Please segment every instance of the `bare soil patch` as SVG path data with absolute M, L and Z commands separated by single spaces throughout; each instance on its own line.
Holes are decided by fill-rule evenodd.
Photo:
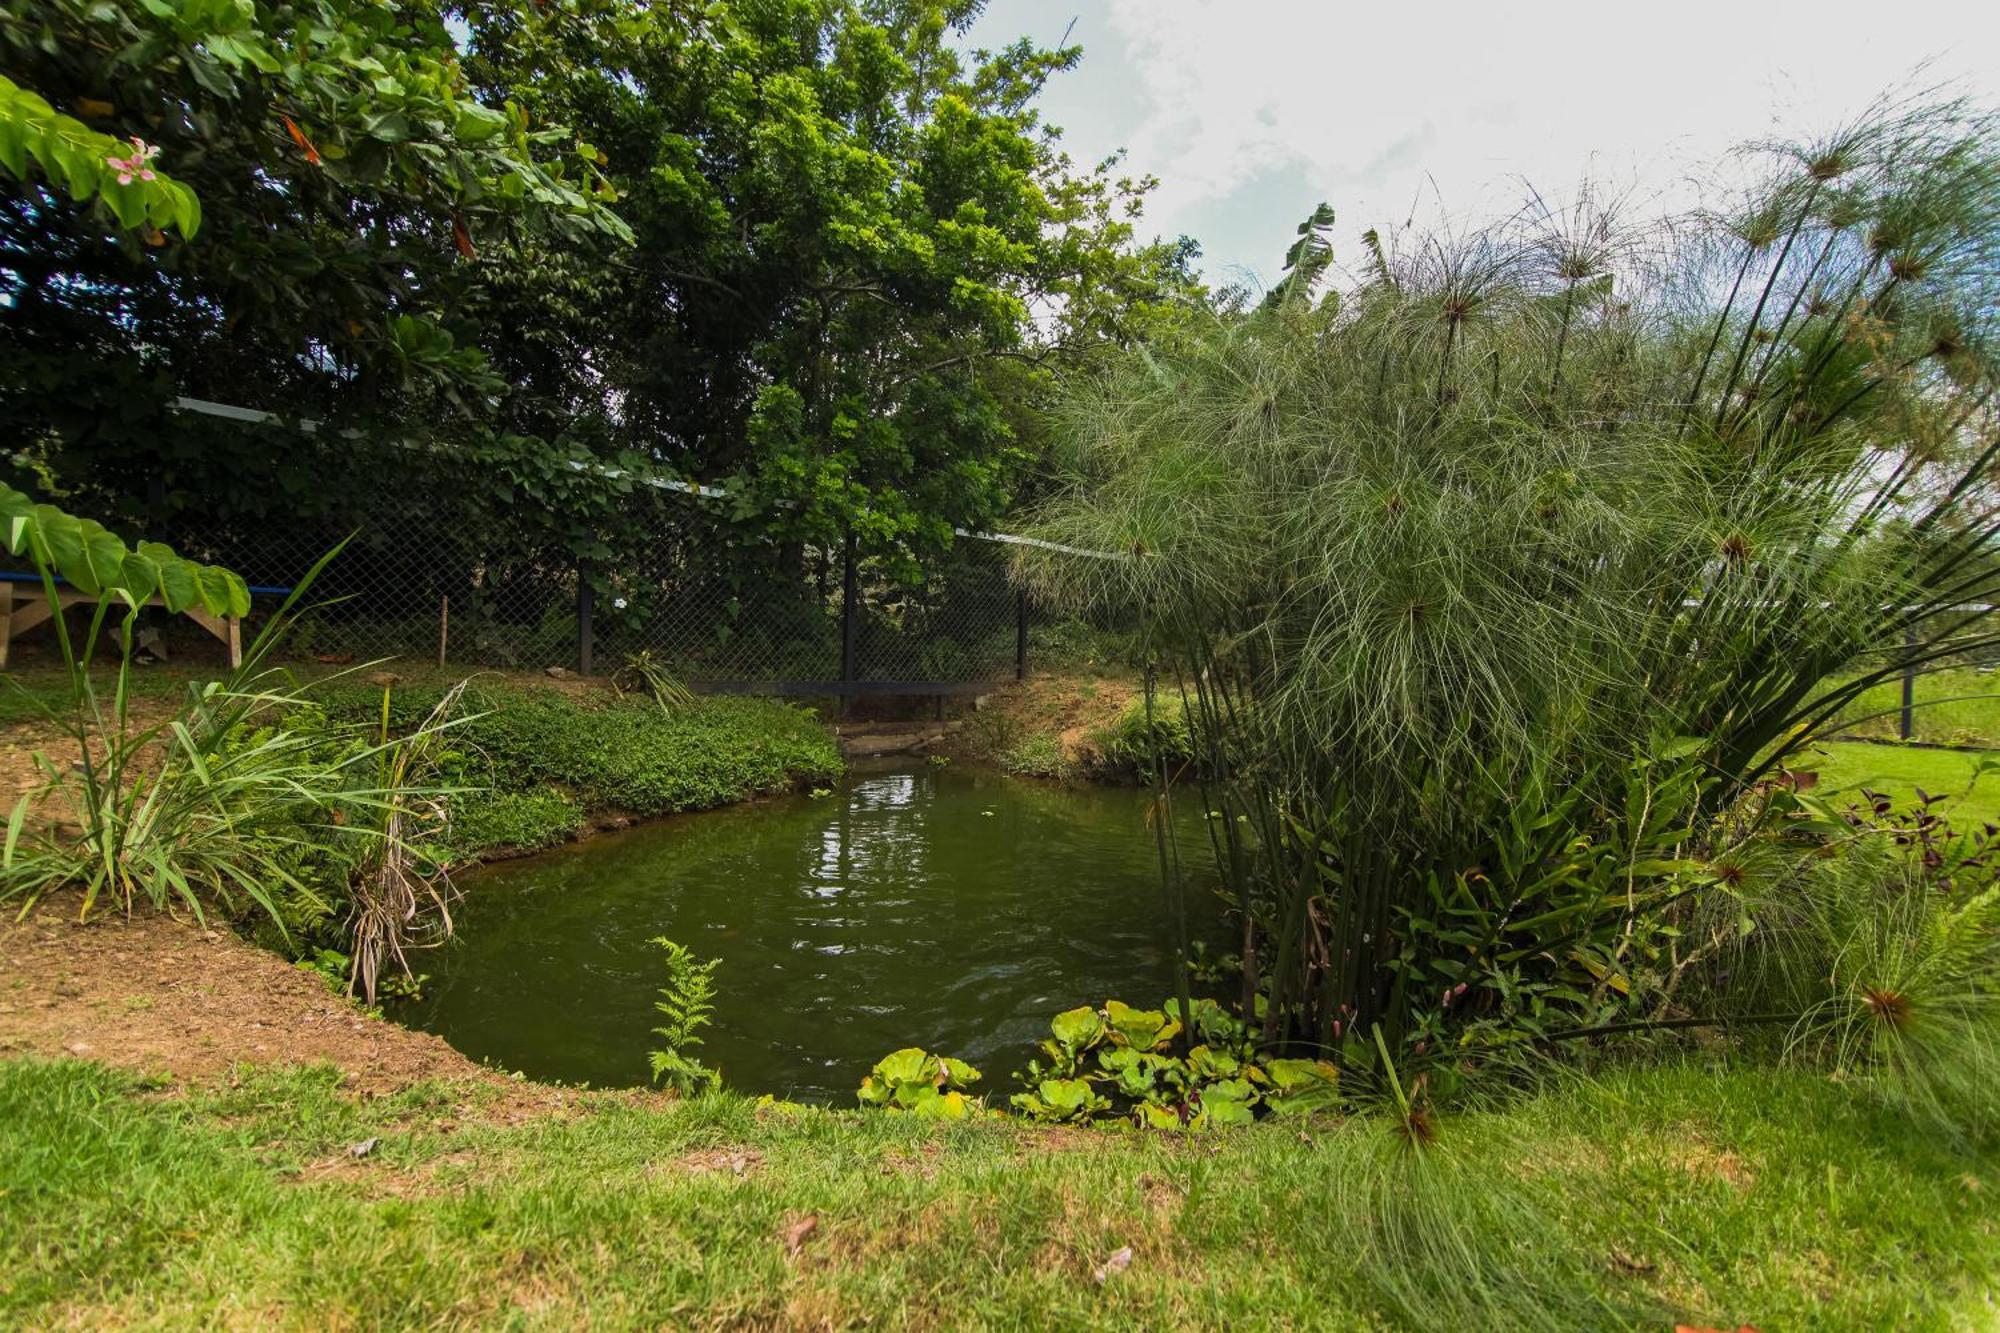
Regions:
M 361 1095 L 389 1093 L 432 1079 L 485 1086 L 486 1114 L 506 1121 L 562 1108 L 572 1099 L 564 1090 L 507 1078 L 475 1063 L 438 1038 L 365 1013 L 310 974 L 216 926 L 209 928 L 148 909 L 131 914 L 101 913 L 85 924 L 76 922 L 77 896 L 66 894 L 47 900 L 22 920 L 0 917 L 0 1056 L 83 1057 L 185 1084 L 224 1081 L 235 1065 L 329 1063 L 347 1073 L 347 1089 Z
M 1137 677 L 1066 672 L 1033 672 L 1025 681 L 1006 684 L 985 697 L 978 711 L 966 719 L 966 726 L 952 738 L 953 747 L 975 758 L 990 758 L 1030 737 L 1044 735 L 1057 737 L 1067 761 L 1086 766 L 1098 759 L 1092 737 L 1116 724 L 1128 705 L 1143 694 L 1143 684 Z

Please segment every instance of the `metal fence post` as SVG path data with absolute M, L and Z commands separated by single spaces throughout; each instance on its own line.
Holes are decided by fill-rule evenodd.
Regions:
M 1027 671 L 1029 634 L 1029 604 L 1027 590 L 1023 588 L 1016 591 L 1016 628 L 1015 673 L 1017 682 L 1026 680 Z
M 594 638 L 594 590 L 591 579 L 591 568 L 588 561 L 579 560 L 577 564 L 578 587 L 577 598 L 578 642 L 578 667 L 580 675 L 587 677 L 593 674 Z
M 842 640 L 841 680 L 849 689 L 843 690 L 840 703 L 840 714 L 844 717 L 848 710 L 852 686 L 858 676 L 858 596 L 856 539 L 850 528 L 845 537 L 843 561 Z
M 1908 741 L 1913 735 L 1914 690 L 1916 674 L 1914 661 L 1907 656 L 1902 676 L 1901 708 L 1899 720 L 1899 732 L 1901 740 Z M 1916 632 L 1912 629 L 1906 633 L 1906 649 L 1913 653 L 1917 645 Z

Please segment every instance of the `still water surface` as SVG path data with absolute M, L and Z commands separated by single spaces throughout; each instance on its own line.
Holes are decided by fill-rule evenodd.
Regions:
M 654 823 L 464 875 L 456 943 L 418 965 L 432 974 L 425 996 L 402 1015 L 471 1055 L 540 1078 L 614 1086 L 644 1082 L 660 965 L 651 937 L 666 934 L 706 958 L 721 958 L 715 1020 L 698 1052 L 738 1090 L 845 1103 L 875 1058 L 912 1043 L 970 1060 L 987 1073 L 986 1091 L 1003 1091 L 1056 1011 L 1113 996 L 1151 1006 L 1172 992 L 1172 931 L 1162 901 L 1144 791 L 1045 787 L 984 770 L 956 767 L 854 771 L 825 797 L 790 797 Z M 1181 823 L 1189 862 L 1206 864 L 1199 819 Z M 1214 918 L 1213 895 L 1202 882 L 1189 895 L 1201 920 Z

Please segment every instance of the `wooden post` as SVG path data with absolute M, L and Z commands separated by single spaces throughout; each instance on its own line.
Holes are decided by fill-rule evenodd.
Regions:
M 448 596 L 441 596 L 437 659 L 438 668 L 442 669 L 446 663 L 449 601 Z
M 1016 595 L 1016 635 L 1015 672 L 1017 681 L 1024 681 L 1027 674 L 1029 627 L 1029 609 L 1028 596 L 1025 589 L 1018 589 Z
M 0 669 L 7 665 L 9 648 L 13 633 L 13 609 L 15 597 L 15 585 L 11 582 L 0 582 Z
M 845 538 L 843 564 L 842 642 L 841 678 L 844 685 L 851 687 L 857 678 L 858 634 L 858 602 L 857 551 L 855 538 L 850 528 Z M 847 715 L 852 688 L 842 692 L 839 711 L 843 718 Z
M 591 568 L 588 561 L 578 561 L 578 652 L 579 674 L 588 678 L 593 672 L 594 638 L 593 620 L 594 608 L 594 590 L 591 580 Z

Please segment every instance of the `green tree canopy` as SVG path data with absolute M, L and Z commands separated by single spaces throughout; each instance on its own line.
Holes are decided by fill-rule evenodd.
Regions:
M 25 436 L 53 446 L 44 462 L 59 480 L 83 481 L 112 469 L 158 476 L 177 451 L 194 458 L 214 443 L 212 427 L 178 432 L 158 409 L 177 393 L 332 415 L 479 412 L 500 388 L 479 347 L 481 330 L 460 317 L 481 248 L 528 232 L 569 243 L 630 238 L 602 175 L 566 129 L 534 123 L 523 109 L 474 97 L 439 7 L 350 0 L 115 0 L 56 0 L 0 14 L 0 59 L 16 80 L 0 94 L 0 324 L 0 404 Z M 157 179 L 122 183 L 99 149 L 130 143 Z M 231 459 L 204 476 L 247 485 L 258 470 Z M 227 503 L 212 484 L 196 503 Z
M 784 540 L 830 542 L 851 523 L 872 543 L 949 542 L 951 527 L 995 522 L 1040 446 L 1035 404 L 1052 365 L 1157 312 L 1169 292 L 1192 288 L 1186 247 L 1135 248 L 1131 223 L 1148 183 L 1075 168 L 1032 108 L 1042 84 L 1080 54 L 1022 44 L 963 56 L 954 43 L 980 7 L 958 0 L 746 0 L 689 10 L 601 2 L 561 7 L 490 7 L 475 14 L 472 70 L 489 93 L 583 128 L 604 153 L 638 243 L 624 254 L 558 254 L 531 237 L 491 294 L 493 323 L 532 331 L 494 352 L 519 390 L 508 406 L 520 430 L 548 434 L 579 415 L 614 423 L 687 474 L 728 484 L 741 514 Z
M 333 510 L 381 489 L 383 455 L 357 445 L 318 449 L 311 469 L 272 468 L 285 443 L 173 418 L 162 406 L 181 393 L 361 425 L 368 439 L 451 436 L 478 461 L 465 480 L 500 505 L 526 490 L 530 514 L 580 554 L 605 534 L 607 487 L 578 485 L 565 463 L 588 454 L 726 484 L 735 500 L 720 519 L 795 552 L 854 530 L 874 550 L 898 554 L 949 543 L 953 526 L 990 526 L 1034 473 L 1042 441 L 1039 409 L 1058 367 L 1169 320 L 1196 296 L 1192 243 L 1137 246 L 1132 225 L 1149 182 L 1071 163 L 1032 105 L 1045 80 L 1078 59 L 1076 49 L 961 52 L 979 5 L 953 0 L 733 0 L 690 8 L 618 0 L 386 5 L 353 0 L 55 0 L 0 19 L 0 59 L 62 124 L 155 148 L 167 191 L 200 200 L 199 233 L 164 215 L 133 231 L 108 226 L 133 205 L 116 187 L 94 194 L 0 134 L 0 338 L 0 407 L 22 427 L 42 477 L 109 518 L 228 512 L 269 520 Z

